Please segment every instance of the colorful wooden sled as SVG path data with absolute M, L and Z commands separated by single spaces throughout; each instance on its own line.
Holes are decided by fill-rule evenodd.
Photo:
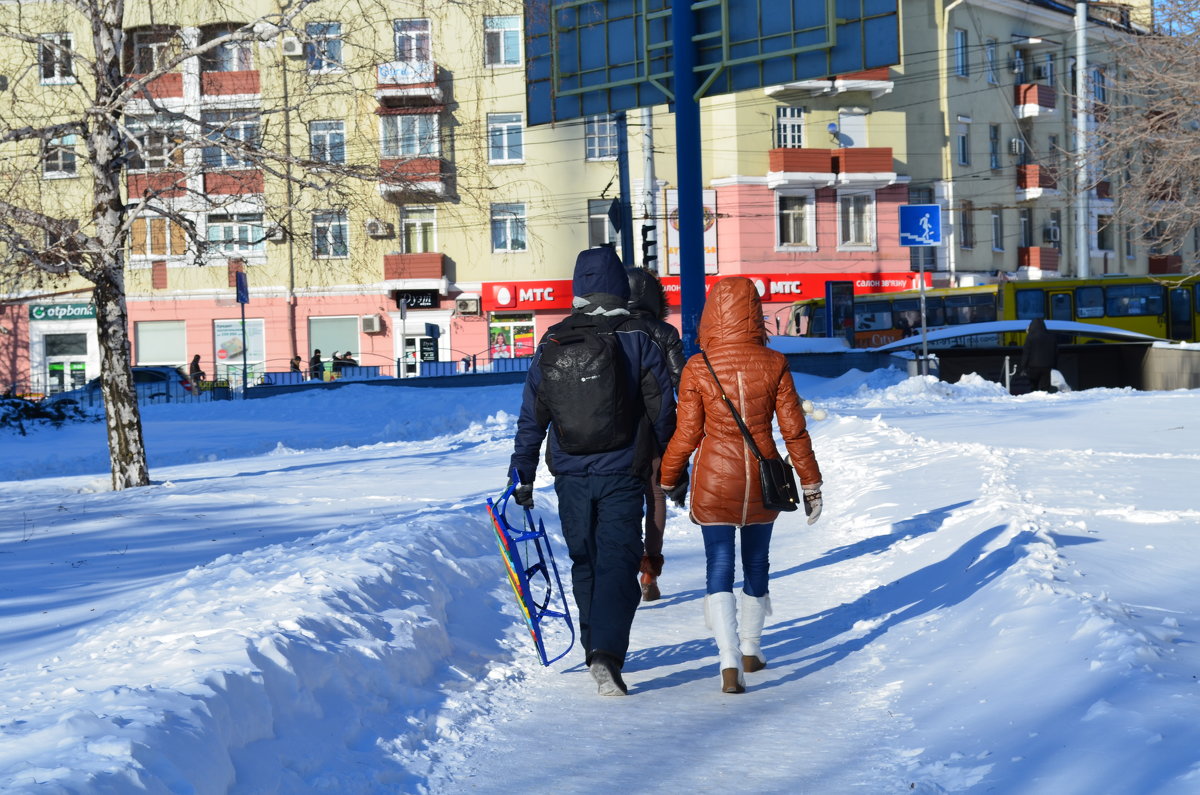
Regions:
M 498 545 L 507 570 L 508 579 L 543 665 L 547 666 L 565 656 L 574 645 L 575 632 L 566 597 L 542 521 L 537 521 L 535 531 L 533 513 L 527 508 L 523 509 L 524 528 L 519 531 L 510 525 L 506 517 L 507 504 L 515 489 L 518 478 L 514 477 L 503 493 L 494 503 L 491 498 L 487 498 L 487 509 Z M 549 659 L 545 648 L 541 626 L 543 619 L 564 620 L 570 633 L 570 640 L 566 648 L 555 657 Z M 561 611 L 550 607 L 552 601 L 561 602 Z M 535 587 L 544 593 L 540 602 L 534 593 Z M 528 566 L 522 561 L 527 558 L 534 562 Z

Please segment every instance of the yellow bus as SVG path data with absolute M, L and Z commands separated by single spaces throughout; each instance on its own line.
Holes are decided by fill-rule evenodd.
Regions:
M 1197 341 L 1200 328 L 1200 273 L 1183 276 L 1105 276 L 1092 278 L 1021 281 L 957 288 L 934 288 L 925 290 L 926 326 L 928 330 L 999 320 L 1030 320 L 1038 316 L 1048 320 L 1073 321 L 1136 332 L 1163 339 Z M 911 291 L 854 295 L 853 329 L 845 329 L 855 348 L 874 348 L 920 332 L 920 291 Z M 801 300 L 793 305 L 787 333 L 811 338 L 826 336 L 825 303 L 824 298 Z M 995 334 L 958 339 L 954 345 L 979 347 L 1021 344 L 1020 336 Z M 1078 334 L 1072 342 L 1083 343 L 1101 340 Z

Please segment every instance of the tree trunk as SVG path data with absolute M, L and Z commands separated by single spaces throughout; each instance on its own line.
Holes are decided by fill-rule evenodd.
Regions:
M 106 412 L 106 423 L 111 465 L 112 483 L 114 490 L 150 485 L 136 388 L 132 381 L 128 321 L 123 282 L 123 273 L 118 264 L 114 269 L 105 271 L 102 278 L 97 280 L 94 295 L 101 360 L 101 384 Z

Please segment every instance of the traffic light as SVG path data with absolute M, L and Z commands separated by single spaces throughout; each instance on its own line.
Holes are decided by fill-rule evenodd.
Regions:
M 654 235 L 656 228 L 654 224 L 643 224 L 642 229 L 642 266 L 650 271 L 657 272 L 657 265 L 656 242 Z

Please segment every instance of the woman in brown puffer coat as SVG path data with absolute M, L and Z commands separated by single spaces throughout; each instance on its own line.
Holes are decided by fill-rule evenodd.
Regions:
M 768 348 L 760 300 L 753 282 L 740 276 L 719 280 L 708 294 L 697 338 L 719 380 L 719 387 L 701 353 L 691 357 L 685 366 L 679 387 L 676 430 L 661 460 L 661 481 L 664 491 L 680 505 L 688 488 L 687 459 L 698 449 L 691 479 L 691 520 L 702 527 L 706 553 L 706 620 L 718 643 L 723 691 L 734 693 L 745 692 L 742 671 L 759 671 L 767 664 L 761 649 L 761 631 L 771 607 L 768 592 L 770 535 L 778 512 L 763 507 L 756 459 L 722 397 L 722 388 L 742 417 L 761 453 L 767 458 L 780 457 L 774 443 L 772 420 L 775 416 L 803 490 L 809 525 L 816 521 L 821 512 L 821 474 L 813 452 L 800 402 L 785 356 Z M 740 528 L 744 586 L 740 637 L 733 590 L 735 531 Z

